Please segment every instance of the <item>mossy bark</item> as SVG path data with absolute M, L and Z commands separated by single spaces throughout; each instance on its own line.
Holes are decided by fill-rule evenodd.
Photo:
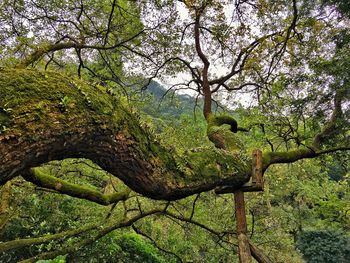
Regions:
M 33 238 L 18 239 L 9 241 L 8 242 L 0 243 L 0 253 L 3 253 L 7 251 L 13 249 L 17 248 L 16 249 L 33 245 L 47 243 L 54 240 L 62 240 L 67 239 L 71 237 L 77 236 L 83 233 L 88 232 L 94 229 L 98 229 L 102 223 L 98 223 L 86 225 L 80 228 L 63 232 L 56 234 L 51 234 L 39 237 Z
M 104 194 L 90 187 L 86 186 L 79 185 L 72 183 L 66 181 L 59 178 L 57 178 L 46 173 L 39 168 L 30 168 L 29 173 L 24 176 L 27 180 L 39 186 L 50 189 L 58 191 L 61 193 L 66 194 L 70 196 L 88 200 L 103 205 L 107 205 L 121 201 L 127 199 L 131 190 L 120 191 L 122 192 L 116 192 L 109 194 Z
M 174 156 L 165 148 L 160 145 L 149 132 L 141 128 L 137 116 L 131 112 L 119 99 L 109 94 L 104 88 L 96 86 L 53 72 L 18 69 L 0 69 L 0 182 L 4 183 L 14 177 L 28 172 L 30 168 L 38 166 L 51 160 L 69 158 L 88 158 L 109 172 L 122 180 L 132 189 L 151 198 L 171 200 L 185 197 L 200 192 L 209 190 L 222 185 L 240 186 L 249 180 L 251 169 L 251 161 L 240 154 L 235 154 L 225 150 L 213 148 L 194 152 L 189 151 L 188 156 L 181 158 Z

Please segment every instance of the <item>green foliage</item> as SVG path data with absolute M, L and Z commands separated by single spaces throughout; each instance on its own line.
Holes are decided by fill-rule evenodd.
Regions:
M 54 259 L 50 260 L 39 260 L 35 262 L 37 263 L 65 263 L 66 261 L 66 257 L 64 256 L 59 256 Z
M 98 204 L 83 200 L 39 190 L 23 180 L 17 179 L 16 182 L 19 187 L 13 187 L 11 205 L 17 209 L 13 211 L 11 219 L 1 233 L 1 240 L 5 241 L 36 236 L 48 235 L 62 232 L 78 228 L 83 225 L 92 222 L 101 221 L 108 212 L 109 208 Z M 108 174 L 89 160 L 77 159 L 67 159 L 62 161 L 57 161 L 51 162 L 41 168 L 42 170 L 71 182 L 93 188 L 105 193 L 114 192 L 113 187 L 118 187 L 118 189 L 125 189 L 125 185 Z M 29 257 L 34 253 L 39 253 L 53 250 L 61 248 L 61 242 L 52 242 L 19 249 L 0 254 L 0 262 L 9 262 L 18 261 L 21 259 Z M 69 242 L 73 242 L 77 239 L 71 238 Z
M 307 263 L 346 263 L 350 261 L 350 237 L 345 235 L 342 233 L 334 231 L 306 231 L 299 234 L 297 243 L 297 247 L 303 255 L 303 257 Z
M 12 203 L 17 207 L 10 221 L 3 230 L 1 234 L 1 240 L 4 241 L 58 233 L 80 227 L 84 224 L 98 220 L 105 214 L 108 213 L 108 209 L 87 201 L 56 194 L 35 191 L 31 186 L 23 182 L 17 182 L 23 186 L 19 188 L 14 188 Z M 27 247 L 6 252 L 0 255 L 0 262 L 9 262 L 18 261 L 22 259 L 30 257 L 34 253 L 40 253 L 61 248 L 61 243 L 50 242 L 49 243 Z M 72 238 L 71 242 L 76 239 Z
M 198 197 L 194 196 L 181 200 L 172 203 L 168 210 L 186 218 L 190 218 L 194 200 L 196 200 L 195 210 L 193 216 L 193 220 L 201 223 L 212 229 L 219 231 L 227 231 L 223 239 L 229 242 L 224 242 L 215 235 L 210 233 L 196 225 L 174 220 L 166 217 L 157 217 L 147 218 L 141 223 L 136 226 L 154 239 L 160 247 L 173 252 L 182 258 L 183 262 L 208 262 L 212 263 L 223 262 L 238 262 L 238 257 L 235 247 L 230 244 L 235 242 L 235 237 L 229 233 L 234 231 L 234 224 L 232 200 L 230 196 L 218 196 L 210 192 L 208 193 L 203 193 Z
M 97 262 L 123 262 L 146 263 L 164 263 L 168 262 L 156 248 L 136 234 L 132 233 L 122 233 L 112 232 L 97 241 L 91 245 L 85 247 L 76 253 L 73 254 L 67 258 L 68 262 Z
M 246 195 L 247 205 L 247 210 L 251 213 L 248 217 L 249 224 L 248 229 L 252 231 L 252 240 L 257 243 L 264 243 L 260 248 L 270 251 L 270 255 L 274 262 L 303 262 L 300 255 L 295 248 L 299 234 L 309 229 L 317 231 L 324 231 L 329 230 L 346 234 L 349 233 L 350 218 L 348 214 L 350 199 L 350 191 L 346 178 L 338 182 L 336 182 L 328 177 L 328 172 L 323 169 L 322 163 L 314 160 L 304 160 L 297 163 L 285 165 L 277 165 L 269 168 L 264 177 L 265 181 L 265 189 L 264 193 L 255 194 L 253 193 Z M 331 163 L 333 159 L 329 159 L 326 163 Z
M 139 17 L 139 10 L 134 2 L 120 0 L 115 2 L 105 1 L 88 0 L 79 5 L 73 0 L 48 2 L 37 0 L 29 2 L 19 1 L 13 3 L 7 0 L 0 2 L 2 24 L 10 25 L 18 33 L 14 35 L 5 25 L 0 41 L 4 49 L 0 51 L 2 66 L 12 66 L 18 64 L 18 55 L 28 58 L 33 57 L 33 53 L 41 49 L 45 49 L 52 43 L 66 43 L 72 41 L 83 45 L 96 46 L 113 46 L 118 42 L 122 42 L 128 39 L 129 44 L 139 44 L 140 38 L 129 39 L 144 28 Z M 112 68 L 117 73 L 122 72 L 122 65 L 120 55 L 114 48 L 97 52 L 93 49 L 86 49 L 85 52 L 80 52 L 80 58 L 98 74 L 107 78 L 114 77 Z M 68 49 L 63 51 L 56 50 L 55 55 L 55 63 L 51 63 L 50 55 L 45 54 L 40 62 L 33 61 L 37 67 L 51 67 L 59 70 L 62 66 L 67 70 L 75 73 L 78 69 L 76 54 Z M 90 74 L 84 72 L 84 76 Z M 32 15 L 35 19 L 31 19 Z

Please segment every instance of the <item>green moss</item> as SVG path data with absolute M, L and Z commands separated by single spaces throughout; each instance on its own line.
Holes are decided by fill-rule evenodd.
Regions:
M 268 167 L 271 161 L 271 156 L 269 152 L 267 153 L 263 153 L 262 158 L 262 165 L 264 170 L 266 170 Z
M 111 115 L 114 113 L 117 102 L 100 87 L 90 85 L 80 80 L 68 78 L 60 73 L 47 71 L 43 72 L 34 70 L 16 69 L 2 69 L 0 72 L 0 109 L 2 109 L 0 117 L 1 123 L 8 124 L 10 120 L 15 120 L 11 126 L 13 131 L 24 128 L 29 131 L 39 131 L 54 125 L 59 127 L 72 123 L 76 125 L 88 123 L 102 123 L 107 122 Z M 69 103 L 67 103 L 65 113 L 61 111 L 59 106 L 62 102 L 62 98 L 69 98 Z M 11 109 L 10 115 L 4 113 L 4 109 Z
M 0 110 L 0 134 L 5 131 L 10 124 L 10 118 L 9 114 L 5 113 L 7 112 L 1 112 Z
M 232 130 L 234 132 L 238 131 L 237 130 L 237 121 L 231 116 L 226 114 L 218 115 L 210 114 L 208 118 L 208 130 L 212 129 L 210 128 L 221 126 L 225 124 L 229 126 Z
M 186 183 L 194 182 L 199 180 L 206 181 L 210 181 L 219 178 L 225 178 L 229 177 L 233 175 L 245 175 L 250 174 L 251 166 L 250 167 L 251 160 L 244 155 L 237 154 L 233 154 L 225 150 L 217 149 L 213 147 L 208 148 L 204 148 L 199 151 L 193 152 L 188 152 L 185 158 L 177 159 L 178 169 L 182 171 L 186 176 L 182 180 L 186 181 Z
M 263 154 L 263 169 L 267 169 L 268 166 L 275 163 L 291 163 L 296 161 L 300 159 L 301 158 L 311 158 L 315 157 L 315 151 L 311 148 L 300 148 L 298 149 L 286 152 L 268 152 Z
M 4 104 L 3 107 L 0 107 L 0 134 L 5 132 L 7 129 L 11 124 L 11 115 L 12 109 L 7 106 L 7 104 Z
M 236 120 L 232 117 L 227 115 L 218 115 L 218 116 L 211 114 L 208 118 L 208 122 L 207 135 L 210 141 L 212 141 L 217 148 L 224 149 L 230 152 L 235 153 L 240 153 L 243 149 L 243 145 L 239 139 L 237 133 L 236 135 L 237 129 L 237 124 Z
M 156 142 L 151 139 L 152 135 L 140 127 L 139 121 L 135 114 L 131 113 L 119 99 L 107 92 L 103 87 L 86 83 L 78 79 L 73 79 L 56 72 L 19 69 L 2 69 L 0 72 L 0 120 L 2 125 L 9 126 L 10 132 L 15 134 L 17 133 L 27 137 L 28 140 L 35 141 L 40 139 L 40 134 L 45 131 L 60 131 L 64 136 L 71 124 L 75 127 L 97 126 L 103 129 L 109 129 L 116 133 L 121 132 L 124 137 L 137 143 L 140 151 L 149 158 L 153 156 L 152 151 L 164 157 L 166 163 L 171 163 L 169 157 L 165 154 L 165 150 Z M 8 114 L 4 109 L 11 109 L 11 114 Z

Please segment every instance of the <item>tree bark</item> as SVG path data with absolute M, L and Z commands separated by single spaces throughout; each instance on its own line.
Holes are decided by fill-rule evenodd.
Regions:
M 250 263 L 252 262 L 250 249 L 249 242 L 247 235 L 247 230 L 246 215 L 245 211 L 244 192 L 240 190 L 234 192 L 235 211 L 236 219 L 236 228 L 238 243 L 239 259 L 240 263 Z
M 209 60 L 203 52 L 201 45 L 200 38 L 200 19 L 203 11 L 202 9 L 198 9 L 195 13 L 196 19 L 195 18 L 194 28 L 195 46 L 197 54 L 202 61 L 203 62 L 202 77 L 202 89 L 204 97 L 204 100 L 203 113 L 206 119 L 208 119 L 208 118 L 211 113 L 211 106 L 212 98 L 209 81 L 208 76 L 208 72 L 210 64 Z

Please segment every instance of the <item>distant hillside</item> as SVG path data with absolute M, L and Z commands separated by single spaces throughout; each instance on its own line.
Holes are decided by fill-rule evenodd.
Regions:
M 159 99 L 162 98 L 167 91 L 167 89 L 157 82 L 155 81 L 151 81 L 151 82 L 145 91 L 153 95 L 154 97 Z M 176 94 L 177 98 L 181 101 L 187 102 L 190 101 L 194 102 L 194 98 L 189 95 L 183 94 Z M 170 91 L 170 93 L 168 96 L 172 94 L 173 92 Z
M 143 107 L 143 111 L 151 116 L 159 118 L 160 117 L 164 118 L 168 115 L 174 117 L 178 117 L 182 114 L 186 114 L 193 115 L 194 110 L 196 105 L 196 100 L 195 98 L 185 94 L 177 94 L 173 91 L 167 91 L 167 89 L 157 82 L 152 80 L 147 88 L 144 92 L 144 99 L 147 101 Z M 196 111 L 201 112 L 202 100 L 198 99 Z

